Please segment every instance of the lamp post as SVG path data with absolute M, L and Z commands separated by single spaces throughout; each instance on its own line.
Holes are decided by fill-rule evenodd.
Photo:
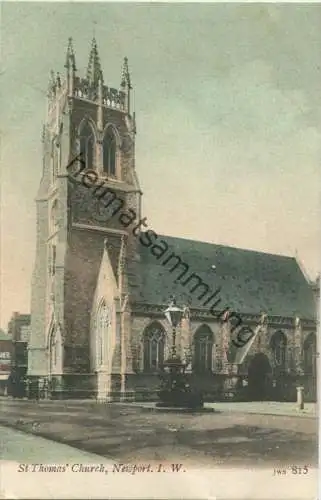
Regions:
M 176 329 L 178 325 L 181 321 L 184 313 L 183 309 L 177 307 L 175 298 L 172 298 L 170 303 L 168 307 L 164 312 L 166 318 L 170 324 L 172 328 L 172 338 L 171 357 L 172 361 L 173 359 L 177 360 L 181 358 L 177 357 L 176 344 Z
M 162 407 L 183 408 L 199 408 L 203 407 L 203 403 L 201 394 L 192 390 L 188 382 L 188 378 L 185 373 L 185 365 L 177 353 L 176 344 L 176 330 L 183 317 L 184 310 L 177 306 L 175 298 L 172 298 L 168 307 L 164 312 L 165 316 L 172 328 L 172 341 L 171 350 L 169 358 L 165 361 L 163 366 L 167 374 L 161 376 L 161 387 L 158 393 L 161 402 L 156 405 Z

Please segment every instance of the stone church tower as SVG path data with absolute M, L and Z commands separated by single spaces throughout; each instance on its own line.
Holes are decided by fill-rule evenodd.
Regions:
M 46 121 L 43 130 L 43 172 L 36 200 L 37 212 L 37 232 L 36 255 L 33 277 L 31 310 L 32 316 L 28 363 L 28 374 L 29 380 L 51 388 L 52 394 L 68 396 L 70 392 L 88 394 L 95 385 L 90 364 L 90 332 L 91 312 L 98 276 L 107 239 L 108 252 L 114 275 L 119 275 L 122 256 L 126 248 L 130 252 L 132 236 L 126 231 L 126 227 L 118 222 L 89 188 L 90 172 L 95 176 L 95 184 L 110 188 L 128 211 L 130 206 L 136 216 L 140 217 L 141 192 L 135 171 L 135 117 L 131 110 L 131 84 L 127 58 L 124 59 L 119 88 L 112 88 L 105 84 L 95 37 L 92 42 L 86 76 L 77 75 L 76 59 L 71 38 L 68 46 L 65 65 L 65 78 L 52 72 L 48 93 L 48 107 Z M 85 168 L 90 170 L 85 183 L 81 171 Z M 70 167 L 79 175 L 70 180 Z

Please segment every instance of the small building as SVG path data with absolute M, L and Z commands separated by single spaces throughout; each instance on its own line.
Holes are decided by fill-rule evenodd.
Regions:
M 11 365 L 12 349 L 12 342 L 10 336 L 6 334 L 3 330 L 0 329 L 0 395 L 2 396 L 7 394 L 8 385 L 8 381 L 10 374 Z
M 10 378 L 8 391 L 11 396 L 18 397 L 24 397 L 26 394 L 26 377 L 28 366 L 28 345 L 30 337 L 30 328 L 31 318 L 30 314 L 21 314 L 18 312 L 14 312 L 12 317 L 8 325 L 8 333 L 11 338 L 12 349 L 11 364 Z

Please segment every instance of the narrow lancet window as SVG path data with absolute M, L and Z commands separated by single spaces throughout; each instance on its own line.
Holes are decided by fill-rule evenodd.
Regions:
M 94 144 L 95 144 L 93 131 L 91 127 L 87 121 L 81 129 L 79 138 L 80 144 L 80 152 L 82 159 L 86 164 L 86 168 L 91 169 L 94 167 Z
M 115 136 L 112 130 L 108 129 L 107 133 L 105 135 L 103 143 L 103 168 L 105 173 L 109 176 L 116 177 L 116 141 Z

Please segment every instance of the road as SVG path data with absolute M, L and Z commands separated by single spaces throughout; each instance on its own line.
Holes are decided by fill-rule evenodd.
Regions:
M 136 460 L 145 461 L 149 460 L 179 462 L 183 460 L 190 466 L 228 467 L 261 466 L 270 468 L 293 464 L 314 466 L 317 462 L 317 419 L 276 415 L 260 415 L 230 411 L 219 411 L 215 413 L 197 415 L 149 412 L 138 406 L 121 404 L 100 404 L 88 401 L 42 401 L 38 402 L 2 400 L 0 408 L 0 425 L 9 425 L 17 429 L 67 444 L 88 452 L 97 454 L 106 458 L 131 462 Z

